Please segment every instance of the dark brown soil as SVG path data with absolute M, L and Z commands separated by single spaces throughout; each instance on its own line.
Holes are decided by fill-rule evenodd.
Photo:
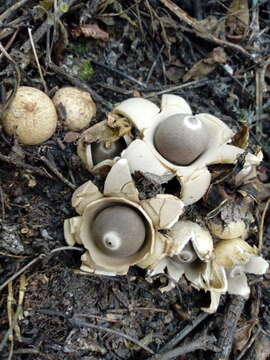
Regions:
M 7 136 L 0 130 L 0 285 L 4 283 L 32 260 L 44 254 L 33 266 L 29 266 L 24 273 L 27 281 L 23 306 L 23 317 L 19 322 L 21 340 L 14 334 L 13 348 L 6 336 L 9 328 L 7 311 L 8 301 L 8 286 L 0 292 L 0 359 L 30 360 L 91 359 L 147 359 L 153 355 L 122 335 L 128 335 L 156 353 L 187 326 L 192 325 L 199 315 L 201 307 L 209 302 L 208 294 L 194 290 L 183 278 L 175 289 L 165 294 L 158 290 L 161 283 L 166 283 L 166 276 L 158 277 L 151 283 L 145 280 L 145 272 L 137 267 L 132 268 L 127 276 L 108 277 L 93 275 L 82 275 L 75 271 L 80 267 L 80 252 L 61 249 L 65 244 L 62 227 L 64 219 L 76 215 L 70 203 L 73 190 L 51 171 L 42 159 L 46 158 L 64 177 L 77 186 L 90 178 L 76 154 L 75 142 L 65 142 L 66 129 L 60 126 L 53 138 L 39 146 L 20 146 L 15 139 Z M 35 44 L 47 86 L 52 95 L 57 86 L 74 85 L 91 90 L 97 105 L 97 121 L 103 120 L 113 104 L 132 96 L 147 96 L 158 104 L 160 100 L 160 92 L 183 83 L 182 77 L 195 63 L 209 54 L 219 44 L 199 38 L 194 31 L 157 0 L 139 1 L 78 1 L 70 1 L 70 8 L 60 16 L 64 30 L 54 34 L 55 42 L 52 51 L 52 61 L 65 75 L 47 63 L 46 32 Z M 240 121 L 245 120 L 250 128 L 252 146 L 262 146 L 266 160 L 260 165 L 264 183 L 269 183 L 270 155 L 269 99 L 267 91 L 263 95 L 261 113 L 256 112 L 256 90 L 260 91 L 255 75 L 256 71 L 264 66 L 269 57 L 269 39 L 270 5 L 268 1 L 249 1 L 249 11 L 251 16 L 257 13 L 251 6 L 257 4 L 260 30 L 256 32 L 255 25 L 249 22 L 248 35 L 236 43 L 254 56 L 249 57 L 229 46 L 224 47 L 227 58 L 226 65 L 233 69 L 233 76 L 220 64 L 208 75 L 189 80 L 184 87 L 169 91 L 182 96 L 190 103 L 194 112 L 208 112 L 218 117 L 237 131 L 241 126 Z M 47 19 L 35 1 L 26 1 L 2 20 L 1 15 L 19 1 L 0 1 L 0 41 L 21 70 L 22 84 L 43 89 L 31 48 L 26 49 L 29 26 L 33 33 Z M 270 306 L 269 273 L 262 279 L 251 277 L 252 295 L 245 305 L 238 327 L 238 333 L 246 334 L 247 343 L 231 351 L 230 359 L 236 359 L 242 351 L 244 359 L 266 360 L 270 351 Z M 212 16 L 219 20 L 225 17 L 230 1 L 173 1 L 197 20 Z M 231 299 L 224 296 L 217 313 L 206 317 L 184 340 L 190 344 L 201 334 L 215 335 L 219 339 Z M 0 58 L 1 103 L 5 104 L 5 93 L 14 88 L 16 76 L 12 63 L 2 54 Z M 108 40 L 71 36 L 81 24 L 95 24 L 108 33 Z M 200 350 L 176 358 L 180 360 L 193 359 L 214 359 L 213 351 L 205 352 L 203 345 Z M 263 254 L 269 259 L 270 236 L 269 210 L 266 214 Z M 12 283 L 15 302 L 19 296 L 19 275 Z M 150 183 L 142 183 L 140 192 L 159 191 Z M 39 5 L 45 7 L 53 15 L 52 1 L 40 1 Z M 249 320 L 257 323 L 248 333 L 243 326 Z M 16 29 L 9 23 L 20 16 L 18 31 L 13 39 Z M 269 68 L 265 70 L 266 91 L 269 89 Z M 47 33 L 50 45 L 54 26 L 53 22 Z M 4 29 L 12 29 L 8 36 L 3 35 Z M 226 33 L 221 32 L 219 38 L 226 40 Z M 256 132 L 256 124 L 261 126 L 261 133 Z M 112 334 L 108 329 L 117 331 L 122 334 Z M 259 209 L 254 215 L 260 221 Z M 255 338 L 248 349 L 248 340 Z M 263 344 L 264 352 L 257 355 Z M 241 342 L 236 335 L 235 344 Z

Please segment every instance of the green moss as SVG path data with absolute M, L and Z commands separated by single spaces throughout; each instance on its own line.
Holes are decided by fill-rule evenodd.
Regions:
M 69 47 L 72 52 L 76 55 L 83 56 L 87 55 L 89 53 L 90 49 L 89 41 L 83 40 L 85 39 L 80 39 L 73 43 L 69 44 Z
M 83 62 L 80 68 L 80 79 L 85 81 L 89 81 L 94 72 L 91 62 L 88 60 L 87 60 Z

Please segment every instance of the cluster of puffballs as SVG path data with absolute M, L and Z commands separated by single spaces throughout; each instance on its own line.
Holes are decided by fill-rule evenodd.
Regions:
M 15 136 L 20 143 L 26 145 L 37 145 L 46 141 L 54 134 L 58 124 L 58 120 L 62 119 L 64 126 L 73 131 L 79 131 L 87 127 L 96 113 L 96 107 L 89 93 L 78 88 L 69 86 L 58 89 L 52 99 L 43 92 L 35 88 L 21 85 L 18 89 L 12 102 L 2 116 L 1 123 L 5 132 L 9 135 Z
M 253 182 L 256 175 L 256 167 L 262 159 L 261 153 L 251 154 L 233 143 L 234 132 L 218 118 L 208 113 L 193 114 L 189 105 L 182 97 L 171 94 L 164 94 L 161 99 L 160 106 L 142 97 L 129 98 L 116 105 L 108 115 L 110 122 L 116 121 L 120 124 L 127 120 L 136 131 L 136 138 L 130 130 L 108 147 L 104 138 L 89 143 L 81 139 L 78 143 L 78 154 L 92 175 L 106 175 L 102 192 L 90 179 L 73 192 L 71 203 L 78 215 L 64 220 L 64 234 L 66 242 L 71 246 L 78 244 L 83 246 L 85 250 L 81 257 L 81 271 L 111 276 L 127 274 L 130 266 L 136 265 L 146 270 L 149 277 L 164 273 L 169 276 L 170 282 L 160 291 L 170 291 L 183 275 L 196 289 L 208 291 L 210 295 L 210 306 L 204 310 L 210 312 L 216 311 L 219 303 L 220 296 L 226 293 L 248 297 L 250 293 L 246 273 L 262 275 L 268 270 L 268 262 L 259 255 L 259 250 L 247 242 L 250 223 L 254 224 L 252 202 L 246 201 L 239 196 L 223 204 L 216 216 L 203 220 L 200 214 L 198 221 L 190 221 L 187 206 L 197 203 L 209 191 L 210 196 L 215 193 L 211 191 L 212 174 L 207 166 L 217 164 L 236 164 L 240 156 L 244 157 L 244 163 L 232 178 L 231 183 L 236 189 Z M 160 179 L 164 176 L 174 177 L 180 187 L 174 186 L 173 194 L 165 193 L 142 196 L 132 175 L 137 173 Z M 97 124 L 86 130 L 89 140 L 96 130 Z
M 227 125 L 211 114 L 201 114 L 193 115 L 190 107 L 184 99 L 175 95 L 162 95 L 160 108 L 148 100 L 138 97 L 125 100 L 116 106 L 109 115 L 114 119 L 127 119 L 140 135 L 134 139 L 131 133 L 124 135 L 108 146 L 105 140 L 97 141 L 78 149 L 78 154 L 90 172 L 94 174 L 104 167 L 109 168 L 102 193 L 90 179 L 75 190 L 72 198 L 72 204 L 78 215 L 64 221 L 64 234 L 66 242 L 72 247 L 76 244 L 83 245 L 85 250 L 82 256 L 81 270 L 99 274 L 116 275 L 123 275 L 127 273 L 130 266 L 136 265 L 147 270 L 148 275 L 153 276 L 166 271 L 172 280 L 162 291 L 169 291 L 184 274 L 195 288 L 210 291 L 211 303 L 205 311 L 212 312 L 216 311 L 221 295 L 227 292 L 248 297 L 250 291 L 245 273 L 264 274 L 268 268 L 268 262 L 258 255 L 258 249 L 247 242 L 249 224 L 245 222 L 249 209 L 243 212 L 239 220 L 223 224 L 217 217 L 208 221 L 207 228 L 183 218 L 185 207 L 195 203 L 205 195 L 211 183 L 211 174 L 207 165 L 216 164 L 235 164 L 240 155 L 244 154 L 245 150 L 233 145 L 230 141 L 235 134 Z M 65 87 L 57 90 L 52 99 L 36 88 L 23 86 L 18 88 L 13 100 L 2 116 L 1 123 L 6 133 L 15 137 L 23 145 L 38 145 L 49 139 L 54 134 L 58 123 L 72 131 L 79 131 L 87 128 L 96 112 L 96 107 L 89 93 L 74 87 Z M 131 175 L 138 171 L 158 176 L 174 175 L 179 182 L 180 194 L 158 194 L 152 198 L 142 199 Z M 261 160 L 259 156 L 247 153 L 243 167 L 236 175 L 235 184 L 246 184 L 251 181 L 254 175 L 253 171 Z

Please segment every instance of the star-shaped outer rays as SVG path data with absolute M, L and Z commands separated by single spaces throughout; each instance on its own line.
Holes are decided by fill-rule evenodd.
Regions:
M 103 194 L 91 180 L 80 186 L 74 193 L 72 197 L 72 204 L 80 216 L 65 220 L 64 227 L 65 240 L 71 245 L 77 243 L 83 245 L 86 251 L 82 256 L 82 269 L 86 271 L 112 275 L 119 274 L 126 274 L 130 266 L 136 264 L 144 268 L 157 263 L 167 254 L 172 245 L 172 239 L 162 234 L 160 230 L 170 229 L 178 220 L 180 215 L 182 215 L 184 207 L 183 202 L 178 198 L 172 195 L 158 195 L 153 198 L 141 201 L 130 172 L 128 163 L 126 159 L 120 159 L 111 169 L 105 181 Z M 91 225 L 99 212 L 105 208 L 116 204 L 123 204 L 135 209 L 143 219 L 145 226 L 146 234 L 144 243 L 138 252 L 127 257 L 113 257 L 103 253 L 96 244 L 91 229 Z M 119 218 L 119 222 L 125 222 L 125 218 Z
M 141 139 L 137 139 L 131 142 L 127 149 L 123 151 L 121 156 L 128 160 L 131 172 L 137 171 L 148 172 L 158 175 L 162 175 L 170 173 L 176 174 L 181 186 L 181 198 L 186 205 L 192 204 L 198 200 L 204 195 L 210 184 L 211 176 L 207 168 L 207 165 L 221 163 L 234 163 L 243 150 L 237 147 L 227 144 L 233 135 L 232 130 L 219 119 L 209 114 L 203 114 L 193 115 L 205 126 L 209 139 L 207 148 L 192 164 L 185 166 L 180 166 L 172 163 L 165 159 L 156 149 L 154 143 L 154 135 L 157 127 L 162 121 L 171 116 L 177 114 L 185 114 L 189 117 L 192 113 L 190 107 L 183 98 L 175 95 L 162 95 L 161 110 L 150 101 L 142 98 L 131 98 L 122 102 L 114 108 L 113 112 L 120 114 L 130 120 L 133 125 L 141 132 Z

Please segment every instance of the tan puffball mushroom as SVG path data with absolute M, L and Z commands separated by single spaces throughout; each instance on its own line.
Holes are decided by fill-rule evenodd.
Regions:
M 231 268 L 239 264 L 246 264 L 249 260 L 251 255 L 257 255 L 258 249 L 255 247 L 250 246 L 247 242 L 240 238 L 235 239 L 221 240 L 215 244 L 215 262 L 219 265 L 225 268 Z
M 211 219 L 208 224 L 208 227 L 211 233 L 211 235 L 219 239 L 226 239 L 224 240 L 239 238 L 245 239 L 247 237 L 248 233 L 248 227 L 243 220 L 239 219 L 239 220 L 223 224 L 219 219 Z
M 2 123 L 4 131 L 8 134 L 16 136 L 20 143 L 27 145 L 35 145 L 40 144 L 46 141 L 54 134 L 57 124 L 57 114 L 52 101 L 47 95 L 38 89 L 31 87 L 23 86 L 18 88 L 18 90 L 11 104 L 2 116 Z
M 52 100 L 58 112 L 59 116 L 63 118 L 66 125 L 70 130 L 75 131 L 79 131 L 88 126 L 96 112 L 96 106 L 91 97 L 89 93 L 78 88 L 74 87 L 65 87 L 58 90 L 55 94 Z

